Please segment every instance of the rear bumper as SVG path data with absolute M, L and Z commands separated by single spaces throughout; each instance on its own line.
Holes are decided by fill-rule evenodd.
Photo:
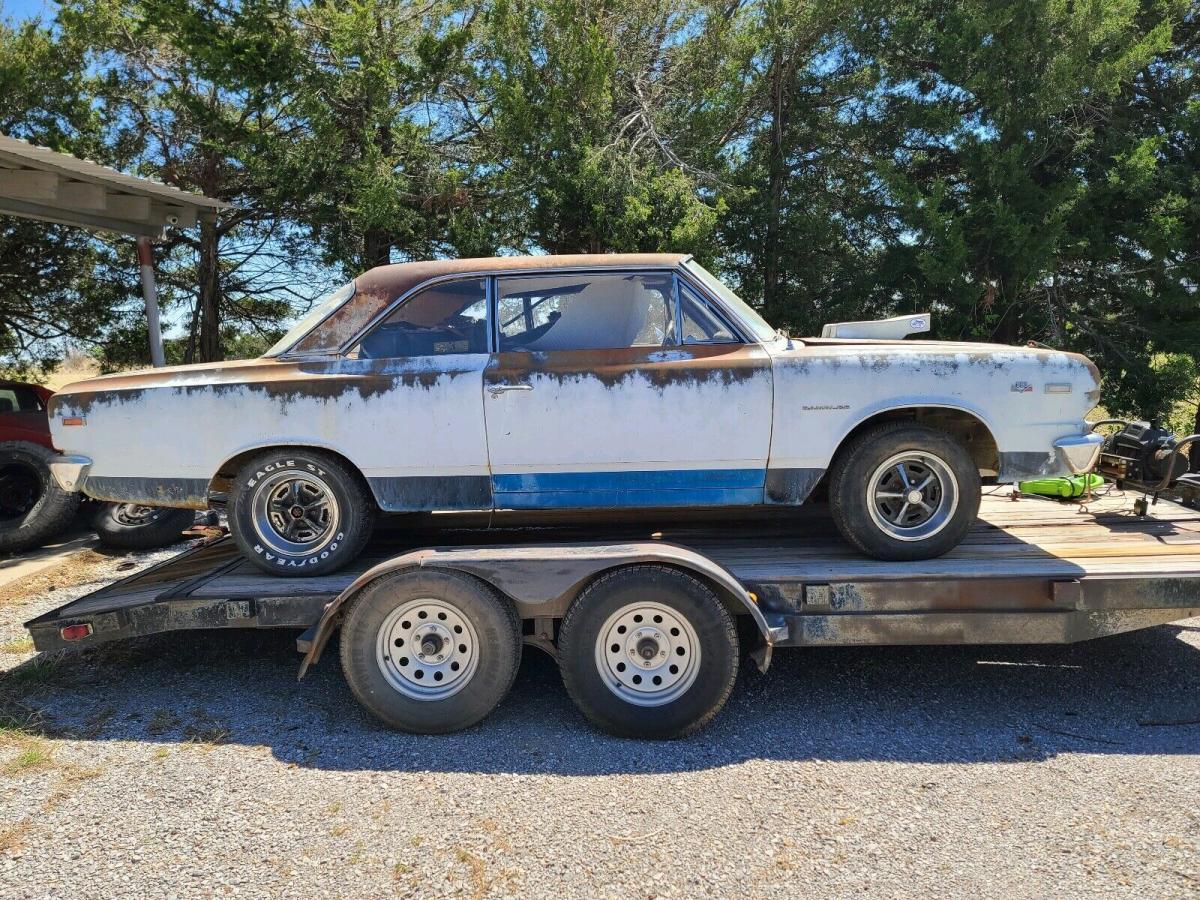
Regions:
M 74 455 L 61 455 L 52 458 L 48 464 L 53 477 L 62 489 L 69 492 L 77 492 L 82 491 L 92 464 L 91 460 L 87 457 Z
M 1054 443 L 1055 451 L 1060 463 L 1073 474 L 1089 473 L 1095 466 L 1099 456 L 1103 442 L 1103 436 L 1095 432 L 1061 438 Z

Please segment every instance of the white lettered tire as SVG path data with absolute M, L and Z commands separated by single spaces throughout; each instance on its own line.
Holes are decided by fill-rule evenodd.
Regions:
M 234 479 L 228 513 L 230 532 L 245 557 L 265 572 L 288 577 L 309 577 L 334 572 L 358 557 L 372 533 L 377 508 L 361 477 L 337 457 L 320 451 L 307 449 L 283 450 L 262 453 L 244 466 Z

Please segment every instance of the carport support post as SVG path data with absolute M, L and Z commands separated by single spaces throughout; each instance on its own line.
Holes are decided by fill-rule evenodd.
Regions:
M 153 367 L 163 367 L 165 362 L 161 333 L 157 292 L 154 271 L 154 264 L 151 243 L 149 237 L 141 236 L 136 239 L 140 268 L 142 290 L 147 316 L 151 358 Z

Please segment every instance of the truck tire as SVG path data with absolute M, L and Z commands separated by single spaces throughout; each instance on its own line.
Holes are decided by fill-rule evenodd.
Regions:
M 377 508 L 362 478 L 338 458 L 322 451 L 301 449 L 264 452 L 248 462 L 234 478 L 230 498 L 228 520 L 231 533 L 241 552 L 260 569 L 274 575 L 309 577 L 331 573 L 356 559 L 371 536 Z
M 666 566 L 638 565 L 621 568 L 600 577 L 575 599 L 561 623 L 558 645 L 560 670 L 568 693 L 581 712 L 598 728 L 619 736 L 658 739 L 680 738 L 699 730 L 721 711 L 735 684 L 740 651 L 733 618 L 711 587 L 689 574 Z
M 77 511 L 81 498 L 80 493 L 64 491 L 51 475 L 47 462 L 55 455 L 53 450 L 30 442 L 10 441 L 0 443 L 0 552 L 18 552 L 38 546 L 59 535 L 69 527 Z
M 368 584 L 352 601 L 341 628 L 340 653 L 344 674 L 353 694 L 366 709 L 388 725 L 409 732 L 427 734 L 446 733 L 470 727 L 484 718 L 504 699 L 514 682 L 522 651 L 521 623 L 512 604 L 489 586 L 470 576 L 451 571 L 425 568 L 386 575 Z
M 829 495 L 834 522 L 845 539 L 862 552 L 881 560 L 920 560 L 940 556 L 960 544 L 977 517 L 981 496 L 981 483 L 977 467 L 963 445 L 945 431 L 905 421 L 880 424 L 856 437 L 838 456 L 831 473 Z
M 105 502 L 100 504 L 92 520 L 93 527 L 101 544 L 114 549 L 131 550 L 152 549 L 170 545 L 181 540 L 182 532 L 195 524 L 196 511 L 188 509 L 152 507 L 129 503 L 115 503 Z

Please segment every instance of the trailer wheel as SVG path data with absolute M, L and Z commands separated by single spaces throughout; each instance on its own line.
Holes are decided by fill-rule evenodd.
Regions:
M 581 712 L 599 728 L 620 736 L 660 739 L 681 738 L 705 726 L 723 708 L 736 680 L 739 650 L 733 618 L 710 587 L 687 573 L 664 566 L 642 565 L 621 568 L 598 579 L 575 600 L 562 621 L 559 638 L 560 669 L 567 691 Z
M 72 522 L 81 500 L 81 493 L 64 491 L 51 475 L 48 463 L 55 452 L 38 444 L 21 441 L 0 442 L 0 552 L 18 552 L 39 546 L 65 531 Z
M 100 504 L 92 523 L 100 542 L 107 547 L 134 550 L 159 548 L 181 540 L 182 532 L 195 524 L 196 515 L 194 510 L 143 506 L 131 503 L 105 503 Z
M 833 466 L 830 482 L 830 506 L 836 527 L 847 541 L 871 557 L 887 560 L 920 560 L 940 556 L 957 546 L 967 534 L 979 511 L 981 484 L 977 468 L 963 445 L 944 431 L 904 421 L 886 423 L 861 434 L 843 450 Z
M 359 702 L 382 721 L 404 731 L 429 734 L 451 732 L 471 726 L 486 717 L 508 694 L 519 666 L 522 646 L 520 621 L 512 604 L 490 587 L 472 577 L 455 572 L 420 569 L 385 576 L 367 585 L 351 603 L 341 629 L 341 656 L 344 675 Z
M 260 569 L 271 574 L 287 576 L 313 576 L 331 573 L 352 561 L 362 551 L 374 527 L 376 505 L 362 479 L 337 458 L 321 451 L 298 449 L 265 452 L 250 460 L 234 478 L 228 516 L 230 531 L 241 552 Z

